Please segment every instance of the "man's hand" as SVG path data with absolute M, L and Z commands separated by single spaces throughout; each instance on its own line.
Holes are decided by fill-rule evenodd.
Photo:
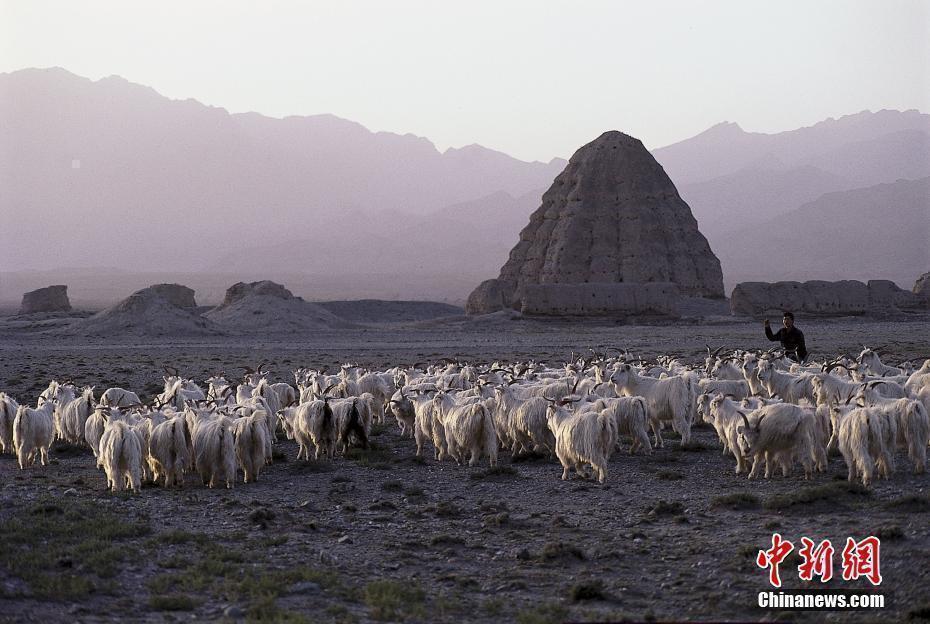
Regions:
M 770 323 L 768 319 L 765 319 L 764 322 L 764 327 L 766 327 L 766 328 L 770 327 Z

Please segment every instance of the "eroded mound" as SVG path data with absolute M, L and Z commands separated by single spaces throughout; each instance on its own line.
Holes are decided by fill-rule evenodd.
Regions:
M 348 323 L 320 306 L 295 296 L 282 285 L 267 280 L 253 283 L 237 283 L 228 289 L 223 303 L 204 315 L 207 319 L 228 330 L 246 333 L 256 332 L 279 333 L 342 327 L 348 327 Z
M 221 329 L 197 313 L 193 290 L 179 284 L 158 284 L 136 292 L 113 306 L 70 325 L 64 332 L 86 335 L 112 336 L 124 334 L 154 336 L 195 336 L 221 333 Z

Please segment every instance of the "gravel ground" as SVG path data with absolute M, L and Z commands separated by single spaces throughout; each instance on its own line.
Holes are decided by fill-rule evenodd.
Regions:
M 248 620 L 330 622 L 406 621 L 429 622 L 533 622 L 651 620 L 904 620 L 930 617 L 926 570 L 930 568 L 930 476 L 912 475 L 906 457 L 899 453 L 894 477 L 866 491 L 846 486 L 844 461 L 832 456 L 828 472 L 807 483 L 798 475 L 758 482 L 735 476 L 733 458 L 723 456 L 712 429 L 697 428 L 694 447 L 683 451 L 673 433 L 652 456 L 614 454 L 605 486 L 577 479 L 561 482 L 558 462 L 541 457 L 516 462 L 505 452 L 496 471 L 414 459 L 414 444 L 391 423 L 375 427 L 373 449 L 329 462 L 296 461 L 296 445 L 282 439 L 259 482 L 224 490 L 207 490 L 190 474 L 183 489 L 144 488 L 140 495 L 112 495 L 88 451 L 60 445 L 53 451 L 51 465 L 19 471 L 11 454 L 0 458 L 0 621 L 129 621 Z M 128 387 L 147 397 L 158 390 L 164 363 L 198 379 L 268 359 L 276 378 L 290 381 L 290 369 L 352 361 L 373 368 L 450 357 L 479 361 L 532 357 L 557 363 L 590 347 L 621 346 L 645 355 L 673 352 L 698 358 L 705 346 L 768 347 L 758 322 L 647 326 L 511 321 L 500 318 L 482 324 L 461 320 L 318 334 L 293 340 L 229 340 L 210 342 L 80 341 L 10 331 L 0 338 L 0 389 L 31 402 L 51 377 L 72 377 L 76 383 Z M 846 536 L 881 535 L 884 610 L 853 613 L 764 611 L 755 606 L 757 592 L 768 589 L 766 572 L 755 565 L 756 551 L 770 546 L 773 530 L 798 544 L 801 536 L 833 540 L 837 573 Z M 882 323 L 851 319 L 801 322 L 813 355 L 858 350 L 862 343 L 881 344 L 901 358 L 930 354 L 930 321 Z M 786 588 L 814 587 L 798 580 L 794 553 L 781 567 Z M 869 588 L 868 582 L 833 580 L 826 586 L 838 589 Z

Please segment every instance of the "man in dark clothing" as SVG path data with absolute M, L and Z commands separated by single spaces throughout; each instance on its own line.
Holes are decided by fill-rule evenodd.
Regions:
M 786 311 L 783 316 L 783 322 L 784 328 L 773 334 L 768 319 L 764 320 L 765 333 L 767 338 L 771 341 L 779 341 L 785 352 L 785 356 L 794 361 L 802 363 L 806 360 L 807 352 L 804 336 L 802 332 L 794 326 L 794 317 L 792 312 Z

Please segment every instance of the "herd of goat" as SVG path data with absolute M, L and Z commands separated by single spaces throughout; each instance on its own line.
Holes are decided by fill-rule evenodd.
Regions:
M 629 438 L 629 452 L 652 453 L 653 444 L 663 448 L 662 428 L 669 426 L 680 436 L 680 445 L 689 446 L 692 426 L 699 422 L 712 424 L 726 453 L 735 457 L 737 474 L 769 477 L 778 466 L 786 478 L 795 462 L 802 464 L 805 478 L 826 469 L 828 451 L 838 447 L 846 463 L 850 482 L 860 478 L 867 487 L 876 473 L 889 479 L 898 447 L 905 449 L 916 473 L 924 473 L 930 432 L 930 358 L 916 369 L 909 360 L 896 367 L 883 364 L 879 350 L 866 348 L 856 357 L 845 355 L 823 363 L 799 365 L 773 352 L 735 351 L 726 355 L 708 348 L 703 367 L 666 355 L 650 363 L 622 351 L 575 358 L 559 368 L 533 362 L 477 366 L 449 361 L 372 373 L 347 363 L 338 374 L 306 369 L 294 370 L 295 385 L 271 382 L 263 364 L 247 373 L 237 386 L 220 374 L 206 380 L 207 390 L 167 368 L 163 392 L 146 405 L 132 391 L 111 387 L 95 399 L 93 386 L 79 390 L 69 382 L 51 381 L 32 408 L 0 391 L 0 451 L 15 453 L 21 470 L 33 465 L 37 455 L 44 466 L 54 439 L 90 447 L 112 490 L 139 489 L 144 477 L 167 486 L 182 486 L 185 472 L 196 471 L 206 485 L 232 487 L 240 468 L 246 483 L 257 480 L 263 467 L 272 461 L 272 447 L 280 434 L 297 442 L 299 459 L 328 462 L 351 446 L 368 447 L 372 424 L 393 416 L 402 434 L 414 438 L 418 457 L 432 444 L 435 459 L 477 464 L 485 456 L 494 467 L 501 445 L 515 455 L 532 452 L 556 455 L 566 480 L 570 470 L 605 482 L 609 458 L 620 446 L 620 435 Z

